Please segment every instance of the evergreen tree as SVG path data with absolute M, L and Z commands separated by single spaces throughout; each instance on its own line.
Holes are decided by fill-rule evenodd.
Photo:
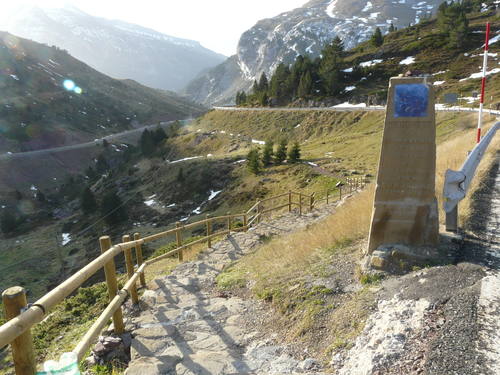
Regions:
M 97 174 L 95 170 L 90 166 L 86 169 L 85 174 L 91 181 L 95 179 L 97 176 Z
M 112 226 L 121 222 L 125 221 L 128 217 L 125 207 L 119 197 L 115 191 L 111 191 L 104 196 L 101 205 L 101 215 L 105 216 L 105 220 L 108 224 Z
M 153 139 L 153 135 L 151 133 L 148 129 L 145 129 L 142 134 L 139 142 L 142 154 L 147 157 L 152 156 L 155 150 L 155 143 Z
M 96 165 L 96 169 L 99 174 L 102 174 L 109 170 L 109 165 L 105 158 L 103 154 L 100 154 L 97 159 Z M 73 184 L 75 182 L 71 180 L 70 179 L 69 184 Z
M 382 45 L 384 40 L 381 30 L 378 26 L 375 30 L 375 31 L 370 40 L 371 44 L 376 47 L 378 47 Z
M 454 48 L 460 48 L 464 46 L 467 39 L 466 37 L 469 31 L 466 13 L 467 4 L 455 3 L 453 2 L 449 4 L 445 2 L 439 6 L 437 16 L 437 22 L 440 32 L 448 38 L 449 47 Z
M 80 198 L 80 207 L 82 210 L 84 214 L 90 214 L 94 213 L 97 208 L 97 203 L 95 197 L 93 193 L 89 187 L 86 187 L 83 191 Z
M 268 80 L 266 75 L 265 72 L 263 72 L 259 80 L 258 87 L 259 92 L 261 92 L 263 93 L 268 91 L 269 87 Z
M 260 172 L 261 168 L 260 162 L 259 151 L 258 149 L 254 149 L 250 150 L 247 156 L 247 166 L 250 171 L 255 174 L 257 174 Z
M 291 99 L 293 94 L 290 85 L 291 81 L 290 80 L 291 73 L 289 67 L 282 63 L 278 65 L 271 79 L 269 92 L 271 97 L 277 99 L 279 103 L 283 103 Z
M 388 28 L 389 33 L 395 32 L 396 30 L 396 29 L 393 23 L 391 22 L 389 29 Z
M 155 145 L 159 145 L 167 139 L 167 135 L 164 130 L 163 128 L 159 127 L 153 132 L 152 133 L 153 142 Z
M 333 96 L 338 94 L 343 90 L 345 85 L 342 84 L 342 71 L 341 73 L 342 64 L 343 44 L 340 38 L 336 37 L 333 42 L 325 47 L 322 52 L 322 58 L 319 62 L 319 72 L 323 85 L 324 92 L 329 95 Z
M 255 79 L 253 85 L 252 90 L 253 94 L 258 94 L 260 90 L 259 89 L 259 85 Z
M 295 142 L 290 149 L 288 153 L 288 161 L 291 163 L 296 163 L 300 161 L 301 156 L 300 145 L 297 143 L 299 142 Z
M 287 141 L 284 139 L 282 139 L 279 144 L 278 147 L 278 148 L 274 156 L 274 159 L 277 164 L 279 164 L 283 163 L 284 160 L 285 162 L 287 155 Z
M 265 167 L 270 165 L 273 157 L 274 152 L 273 149 L 274 144 L 272 141 L 268 141 L 265 145 L 263 150 L 262 159 L 262 163 L 264 167 Z
M 11 232 L 16 228 L 17 224 L 17 220 L 15 216 L 11 211 L 10 209 L 4 209 L 0 217 L 0 227 L 1 231 L 5 234 L 7 234 Z
M 46 198 L 44 194 L 39 190 L 38 190 L 35 195 L 36 200 L 41 203 L 45 202 L 46 200 Z
M 312 89 L 312 78 L 310 73 L 309 70 L 302 74 L 297 91 L 297 96 L 300 98 L 304 98 L 308 97 L 311 93 Z
M 176 180 L 177 180 L 178 183 L 183 184 L 185 182 L 185 178 L 183 168 L 181 167 L 178 171 Z
M 110 147 L 109 146 L 109 142 L 104 138 L 103 137 L 102 144 L 104 148 Z
M 268 104 L 269 98 L 266 92 L 263 92 L 260 96 L 260 105 L 263 106 L 267 106 Z

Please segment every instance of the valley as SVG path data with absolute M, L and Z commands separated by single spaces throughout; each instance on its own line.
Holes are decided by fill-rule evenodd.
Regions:
M 227 373 L 376 374 L 439 374 L 443 368 L 457 372 L 484 367 L 470 347 L 459 360 L 448 336 L 465 342 L 479 340 L 475 335 L 487 335 L 472 310 L 488 316 L 487 302 L 498 263 L 485 264 L 484 250 L 494 260 L 495 192 L 499 140 L 494 138 L 457 213 L 460 233 L 444 234 L 443 190 L 448 169 L 457 170 L 475 145 L 485 21 L 491 24 L 491 37 L 482 133 L 496 128 L 500 113 L 500 22 L 498 1 L 471 1 L 443 6 L 441 1 L 374 1 L 312 0 L 301 7 L 261 21 L 241 36 L 236 55 L 221 63 L 222 57 L 189 40 L 171 37 L 140 26 L 94 17 L 72 8 L 48 11 L 31 7 L 9 24 L 21 34 L 58 47 L 46 45 L 0 31 L 0 291 L 21 284 L 32 303 L 92 262 L 115 251 L 106 266 L 79 279 L 80 289 L 61 289 L 62 299 L 53 298 L 32 330 L 37 364 L 74 348 L 106 306 L 111 272 L 117 278 L 110 298 L 120 298 L 127 332 L 120 337 L 124 352 L 114 357 L 102 348 L 118 338 L 115 312 L 103 318 L 97 346 L 78 364 L 85 375 Z M 392 108 L 387 105 L 388 81 L 395 76 L 420 79 L 436 99 L 435 132 L 427 143 L 437 149 L 432 186 L 439 212 L 441 258 L 414 266 L 402 256 L 394 273 L 367 269 L 367 243 L 383 140 Z M 462 39 L 452 31 L 443 31 L 450 18 L 446 6 L 460 14 Z M 140 276 L 139 246 L 146 262 L 137 300 L 126 279 Z M 6 346 L 0 349 L 0 374 L 12 375 L 12 356 Z M 419 135 L 401 144 L 393 159 L 424 142 Z M 445 348 L 445 357 L 438 356 L 440 345 Z M 105 235 L 114 246 L 102 245 Z M 391 191 L 404 191 L 395 182 Z M 301 200 L 292 204 L 292 192 Z

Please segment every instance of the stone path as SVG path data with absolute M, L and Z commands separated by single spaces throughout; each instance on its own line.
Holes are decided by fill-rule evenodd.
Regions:
M 126 375 L 182 374 L 270 374 L 319 373 L 319 363 L 313 359 L 299 360 L 288 354 L 286 346 L 274 345 L 271 340 L 260 341 L 256 338 L 259 334 L 259 327 L 248 328 L 248 319 L 257 309 L 259 302 L 221 295 L 214 287 L 215 278 L 225 266 L 256 249 L 269 236 L 286 234 L 330 215 L 337 204 L 322 207 L 300 217 L 292 213 L 268 222 L 262 222 L 248 232 L 233 234 L 200 255 L 199 260 L 181 264 L 169 275 L 151 282 L 141 301 L 142 309 L 140 315 L 130 319 L 127 325 L 132 332 L 131 359 Z

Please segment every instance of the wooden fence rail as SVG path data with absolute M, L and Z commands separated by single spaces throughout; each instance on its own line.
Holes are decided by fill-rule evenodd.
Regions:
M 31 333 L 31 328 L 45 318 L 49 311 L 71 294 L 100 269 L 104 269 L 110 302 L 88 331 L 74 349 L 80 361 L 112 317 L 115 333 L 121 333 L 125 330 L 121 307 L 129 295 L 134 304 L 139 302 L 137 287 L 139 282 L 142 287 L 146 287 L 145 271 L 148 266 L 161 260 L 177 255 L 181 262 L 183 258 L 183 251 L 195 245 L 206 242 L 210 248 L 213 239 L 228 235 L 232 232 L 246 231 L 256 223 L 260 222 L 265 214 L 287 208 L 291 213 L 293 205 L 297 207 L 300 216 L 307 207 L 311 212 L 317 203 L 324 200 L 328 203 L 333 200 L 328 189 L 324 198 L 320 198 L 314 193 L 309 195 L 292 191 L 258 201 L 246 212 L 215 217 L 207 215 L 205 219 L 189 224 L 176 223 L 176 227 L 172 229 L 141 238 L 140 233 L 135 233 L 132 241 L 129 235 L 124 235 L 121 243 L 112 245 L 111 240 L 107 235 L 99 239 L 101 255 L 32 304 L 26 305 L 26 297 L 24 289 L 20 287 L 8 288 L 2 295 L 8 321 L 0 327 L 0 348 L 11 345 L 16 375 L 34 375 L 36 370 L 35 358 Z M 142 251 L 143 244 L 165 238 L 175 236 L 176 248 L 152 259 L 144 261 Z M 120 253 L 124 253 L 127 281 L 122 289 L 118 289 L 117 276 L 114 259 Z M 183 241 L 183 232 L 200 227 L 206 234 L 200 239 L 187 243 Z M 365 186 L 365 179 L 346 179 L 347 191 L 352 192 Z M 213 233 L 214 223 L 222 222 L 225 228 Z M 270 207 L 263 207 L 266 204 L 283 198 L 287 199 Z M 338 185 L 339 199 L 342 199 L 343 187 Z M 234 226 L 237 218 L 242 225 Z M 132 250 L 135 249 L 135 263 Z

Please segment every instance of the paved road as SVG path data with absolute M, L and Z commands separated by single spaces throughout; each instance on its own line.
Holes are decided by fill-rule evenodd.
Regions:
M 385 111 L 386 107 L 384 106 L 368 106 L 366 107 L 353 105 L 345 106 L 339 105 L 341 106 L 329 107 L 312 107 L 308 108 L 298 107 L 261 107 L 257 108 L 235 107 L 227 106 L 229 107 L 213 107 L 214 110 L 227 111 L 287 111 L 291 112 L 296 111 L 327 111 L 342 112 L 365 111 Z M 443 105 L 437 104 L 435 109 L 439 112 L 478 112 L 478 108 L 472 108 L 455 106 L 451 107 L 444 107 Z M 500 116 L 500 111 L 485 109 L 483 113 Z
M 118 133 L 112 134 L 87 142 L 77 144 L 58 147 L 46 149 L 36 150 L 24 152 L 10 153 L 0 154 L 0 161 L 5 160 L 11 160 L 23 158 L 27 158 L 37 156 L 66 151 L 86 148 L 96 146 L 102 143 L 103 140 L 112 141 L 137 133 L 144 131 L 146 129 L 156 128 L 159 124 L 154 124 L 152 125 L 148 125 L 138 128 L 125 131 Z M 169 125 L 175 121 L 170 121 L 160 124 L 164 127 Z

